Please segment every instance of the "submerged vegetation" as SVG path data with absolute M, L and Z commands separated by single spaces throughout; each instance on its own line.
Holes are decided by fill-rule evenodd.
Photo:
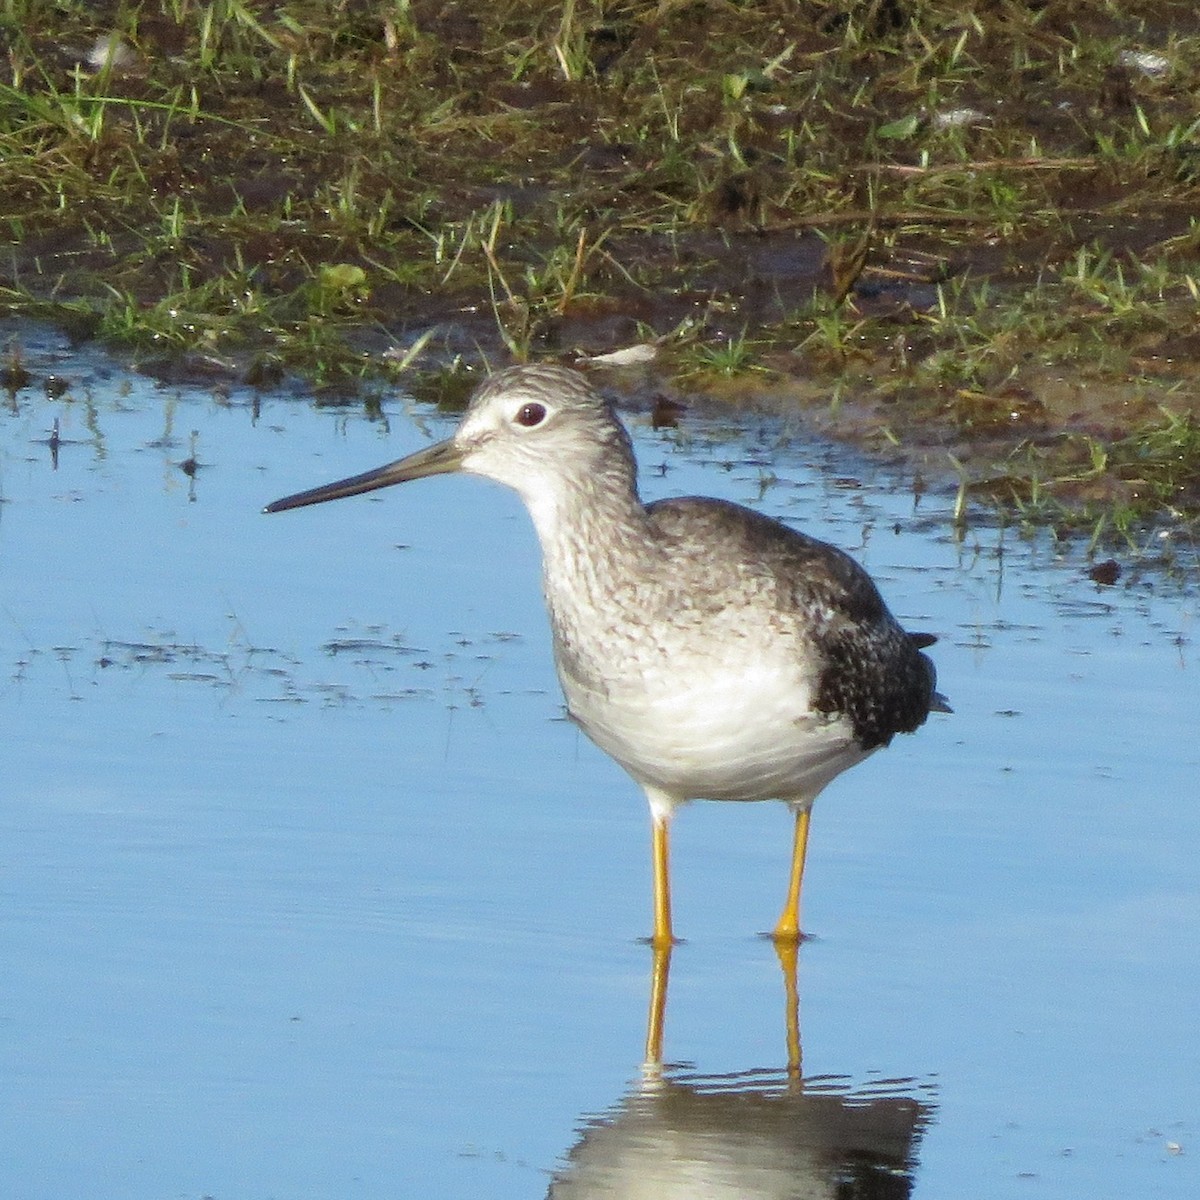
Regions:
M 1200 15 L 1193 0 L 831 0 L 433 3 L 422 0 L 169 0 L 159 4 L 0 0 L 0 230 L 0 312 L 44 319 L 126 349 L 149 370 L 210 372 L 268 385 L 290 372 L 339 392 L 418 363 L 432 374 L 487 358 L 607 352 L 638 342 L 658 347 L 657 376 L 691 392 L 742 383 L 859 435 L 897 441 L 940 471 L 956 462 L 966 495 L 997 499 L 1025 519 L 1128 537 L 1164 513 L 1184 520 L 1200 510 Z M 11 391 L 21 378 L 19 345 L 10 346 L 2 379 Z

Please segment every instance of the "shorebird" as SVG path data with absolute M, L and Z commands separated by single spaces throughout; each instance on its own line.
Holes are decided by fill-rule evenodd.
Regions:
M 786 903 L 772 934 L 780 945 L 800 940 L 800 902 L 812 803 L 830 780 L 946 706 L 937 692 L 934 665 L 922 651 L 936 639 L 901 628 L 865 570 L 843 551 L 742 506 L 706 496 L 640 501 L 631 439 L 611 407 L 578 372 L 552 365 L 525 365 L 502 370 L 481 383 L 453 437 L 383 467 L 274 501 L 264 511 L 277 512 L 346 497 L 420 478 L 457 471 L 489 477 L 516 490 L 530 513 L 543 553 L 543 588 L 551 625 L 555 662 L 569 714 L 644 790 L 651 812 L 654 885 L 654 946 L 672 945 L 668 834 L 673 815 L 687 800 L 784 800 L 796 815 Z

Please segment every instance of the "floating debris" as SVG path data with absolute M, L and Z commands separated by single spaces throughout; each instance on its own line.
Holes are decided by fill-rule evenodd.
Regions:
M 1163 55 L 1147 51 L 1125 50 L 1120 53 L 1117 60 L 1120 65 L 1137 71 L 1147 76 L 1156 78 L 1166 76 L 1170 71 L 1171 65 L 1170 60 Z
M 197 457 L 197 444 L 199 432 L 193 429 L 190 436 L 190 448 L 188 457 L 178 464 L 179 469 L 190 478 L 194 478 L 202 466 Z
M 658 349 L 654 344 L 642 343 L 595 356 L 582 356 L 578 362 L 610 366 L 626 366 L 651 362 L 657 357 Z
M 969 107 L 960 107 L 940 111 L 933 114 L 930 119 L 931 127 L 940 130 L 982 125 L 990 123 L 992 119 L 985 112 Z
M 1121 566 L 1115 559 L 1109 559 L 1095 564 L 1087 570 L 1087 576 L 1093 581 L 1101 586 L 1114 586 L 1121 576 Z
M 136 65 L 138 58 L 136 51 L 117 33 L 99 36 L 84 56 L 84 60 L 93 72 L 129 70 Z

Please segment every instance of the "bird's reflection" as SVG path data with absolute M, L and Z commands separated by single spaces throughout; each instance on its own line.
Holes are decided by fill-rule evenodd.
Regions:
M 641 1077 L 612 1109 L 590 1119 L 548 1189 L 550 1200 L 642 1199 L 738 1200 L 901 1200 L 911 1194 L 918 1144 L 935 1111 L 932 1085 L 911 1079 L 878 1080 L 869 1086 L 853 1087 L 847 1079 L 828 1076 L 806 1078 L 802 1075 L 795 947 L 780 947 L 786 998 L 787 1067 L 709 1076 L 662 1063 L 662 1046 L 671 950 L 654 953 L 645 1063 Z

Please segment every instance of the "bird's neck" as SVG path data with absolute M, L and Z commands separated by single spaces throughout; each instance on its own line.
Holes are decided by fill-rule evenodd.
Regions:
M 524 496 L 541 543 L 545 592 L 552 611 L 569 621 L 568 611 L 578 609 L 582 619 L 584 612 L 621 607 L 621 597 L 636 580 L 645 576 L 653 550 L 649 518 L 631 479 L 613 480 L 577 478 L 539 493 Z

